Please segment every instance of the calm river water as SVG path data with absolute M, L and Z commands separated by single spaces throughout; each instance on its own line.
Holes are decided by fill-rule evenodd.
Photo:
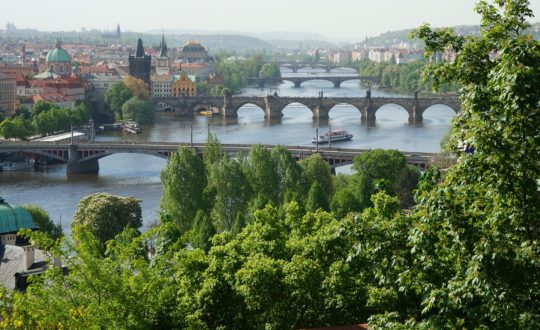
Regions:
M 378 111 L 376 125 L 371 127 L 361 124 L 359 111 L 352 106 L 340 105 L 330 111 L 330 120 L 318 122 L 312 119 L 312 112 L 302 105 L 292 104 L 285 109 L 283 118 L 276 121 L 265 120 L 262 109 L 247 105 L 240 109 L 238 120 L 225 121 L 218 117 L 195 116 L 191 118 L 179 117 L 169 113 L 157 113 L 155 125 L 144 127 L 144 133 L 137 135 L 130 135 L 114 132 L 98 135 L 96 140 L 118 140 L 190 142 L 190 125 L 192 125 L 194 142 L 205 142 L 208 128 L 224 143 L 251 143 L 297 145 L 310 145 L 318 125 L 322 133 L 330 126 L 334 129 L 345 129 L 355 135 L 352 141 L 340 143 L 343 148 L 391 148 L 406 151 L 436 152 L 440 149 L 439 141 L 450 125 L 454 112 L 446 106 L 433 106 L 424 113 L 424 124 L 420 127 L 408 126 L 408 112 L 396 105 L 386 105 Z M 100 160 L 100 175 L 65 175 L 65 165 L 51 166 L 41 171 L 35 170 L 19 172 L 0 172 L 0 194 L 7 202 L 18 205 L 34 202 L 46 209 L 54 220 L 61 223 L 65 232 L 69 233 L 71 220 L 80 199 L 95 192 L 102 192 L 139 198 L 143 209 L 144 230 L 157 219 L 157 212 L 162 191 L 159 174 L 167 161 L 153 156 L 133 154 L 116 154 Z M 244 95 L 263 95 L 276 92 L 281 96 L 317 96 L 320 90 L 327 96 L 365 96 L 366 88 L 359 86 L 358 81 L 343 82 L 340 89 L 334 89 L 329 81 L 316 80 L 303 83 L 301 88 L 293 88 L 292 83 L 286 82 L 274 88 L 259 89 L 251 88 L 243 90 Z M 403 96 L 383 91 L 372 90 L 372 96 Z

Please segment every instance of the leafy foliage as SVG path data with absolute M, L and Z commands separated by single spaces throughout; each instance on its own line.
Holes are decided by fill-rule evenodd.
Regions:
M 22 206 L 25 209 L 30 213 L 32 217 L 32 221 L 37 225 L 40 230 L 48 234 L 53 239 L 57 239 L 63 236 L 61 225 L 53 223 L 49 215 L 46 210 L 37 205 L 33 204 L 27 204 Z
M 140 201 L 132 197 L 124 197 L 112 195 L 105 193 L 97 193 L 81 199 L 79 203 L 71 225 L 73 235 L 77 240 L 81 240 L 80 236 L 84 235 L 88 232 L 104 247 L 107 241 L 112 239 L 127 227 L 136 229 L 142 226 Z
M 153 105 L 151 101 L 139 99 L 138 97 L 132 97 L 122 105 L 122 118 L 125 120 L 132 120 L 142 124 L 151 124 L 154 120 L 154 109 Z

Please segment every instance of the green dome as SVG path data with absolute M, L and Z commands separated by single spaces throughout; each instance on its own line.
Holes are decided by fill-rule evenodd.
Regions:
M 55 48 L 49 51 L 46 57 L 46 61 L 50 63 L 51 62 L 70 62 L 71 60 L 70 56 L 69 55 L 61 46 L 60 40 L 58 40 L 56 44 Z
M 71 60 L 69 55 L 66 51 L 61 48 L 55 48 L 51 50 L 50 50 L 47 55 L 46 57 L 46 61 L 50 63 L 51 62 L 70 62 L 70 60 Z
M 25 209 L 21 207 L 12 205 L 4 202 L 4 198 L 0 197 L 0 234 L 11 233 L 15 233 L 21 229 L 33 229 L 37 227 L 32 220 L 31 214 Z

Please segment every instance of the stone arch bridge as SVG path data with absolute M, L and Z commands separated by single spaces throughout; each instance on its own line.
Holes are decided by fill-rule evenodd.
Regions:
M 324 69 L 326 73 L 330 73 L 333 69 L 340 68 L 344 68 L 353 69 L 355 72 L 357 69 L 356 67 L 344 65 L 334 64 L 311 63 L 306 62 L 284 61 L 278 61 L 277 63 L 280 67 L 287 68 L 291 69 L 293 73 L 297 73 L 299 69 L 305 68 L 309 68 L 313 69 L 317 68 Z
M 331 109 L 337 105 L 344 104 L 353 106 L 360 112 L 362 122 L 373 124 L 376 120 L 376 113 L 383 105 L 392 104 L 400 106 L 408 112 L 408 120 L 410 124 L 419 124 L 423 122 L 423 113 L 430 107 L 434 105 L 445 105 L 451 108 L 457 114 L 460 110 L 460 101 L 458 97 L 446 97 L 430 98 L 416 97 L 412 98 L 398 97 L 371 97 L 369 91 L 365 97 L 321 97 L 283 97 L 270 95 L 266 96 L 235 96 L 227 94 L 222 97 L 185 97 L 153 100 L 155 104 L 168 105 L 176 112 L 183 115 L 191 115 L 199 109 L 217 109 L 224 118 L 237 118 L 238 110 L 246 105 L 255 105 L 263 110 L 266 118 L 280 118 L 285 107 L 293 103 L 304 105 L 310 109 L 315 119 L 327 119 Z
M 188 146 L 194 148 L 202 157 L 205 145 L 200 143 L 187 144 L 166 142 L 153 142 L 137 143 L 110 141 L 90 142 L 76 144 L 38 141 L 24 141 L 20 142 L 2 141 L 0 145 L 0 153 L 17 153 L 21 154 L 47 157 L 67 164 L 67 173 L 99 173 L 99 159 L 106 157 L 113 154 L 134 153 L 150 155 L 162 158 L 167 158 L 177 151 L 180 145 Z M 354 157 L 369 150 L 363 149 L 326 148 L 299 146 L 286 146 L 294 158 L 303 159 L 314 153 L 319 153 L 333 168 L 352 163 Z M 431 163 L 436 154 L 416 152 L 415 153 L 403 152 L 409 164 L 415 165 L 424 168 Z M 251 144 L 222 144 L 222 150 L 232 156 L 242 152 L 247 154 L 252 146 Z M 270 149 L 276 147 L 275 145 L 264 145 Z
M 340 88 L 342 83 L 346 81 L 357 80 L 363 81 L 367 81 L 371 84 L 380 85 L 380 77 L 376 76 L 362 76 L 355 74 L 347 74 L 339 75 L 323 76 L 313 74 L 315 75 L 301 75 L 285 76 L 285 75 L 281 77 L 282 81 L 288 81 L 293 83 L 295 88 L 300 88 L 302 83 L 308 81 L 317 80 L 321 80 L 328 81 L 332 83 L 334 88 Z M 248 84 L 255 84 L 261 88 L 265 87 L 267 84 L 275 82 L 273 79 L 263 78 L 252 78 L 247 80 Z

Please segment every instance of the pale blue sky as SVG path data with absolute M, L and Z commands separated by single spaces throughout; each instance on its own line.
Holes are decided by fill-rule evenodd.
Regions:
M 12 22 L 19 27 L 26 27 L 52 31 L 63 30 L 80 30 L 82 26 L 88 28 L 111 29 L 119 22 L 123 30 L 142 32 L 154 29 L 182 29 L 261 32 L 289 31 L 318 33 L 333 39 L 354 39 L 361 40 L 367 36 L 373 36 L 386 31 L 416 27 L 426 21 L 435 26 L 443 26 L 477 24 L 480 18 L 472 11 L 477 0 L 323 0 L 272 0 L 268 1 L 248 0 L 149 0 L 145 1 L 135 0 L 1 0 L 0 11 L 0 23 Z M 540 21 L 540 0 L 531 0 L 531 7 L 538 17 L 535 21 Z

